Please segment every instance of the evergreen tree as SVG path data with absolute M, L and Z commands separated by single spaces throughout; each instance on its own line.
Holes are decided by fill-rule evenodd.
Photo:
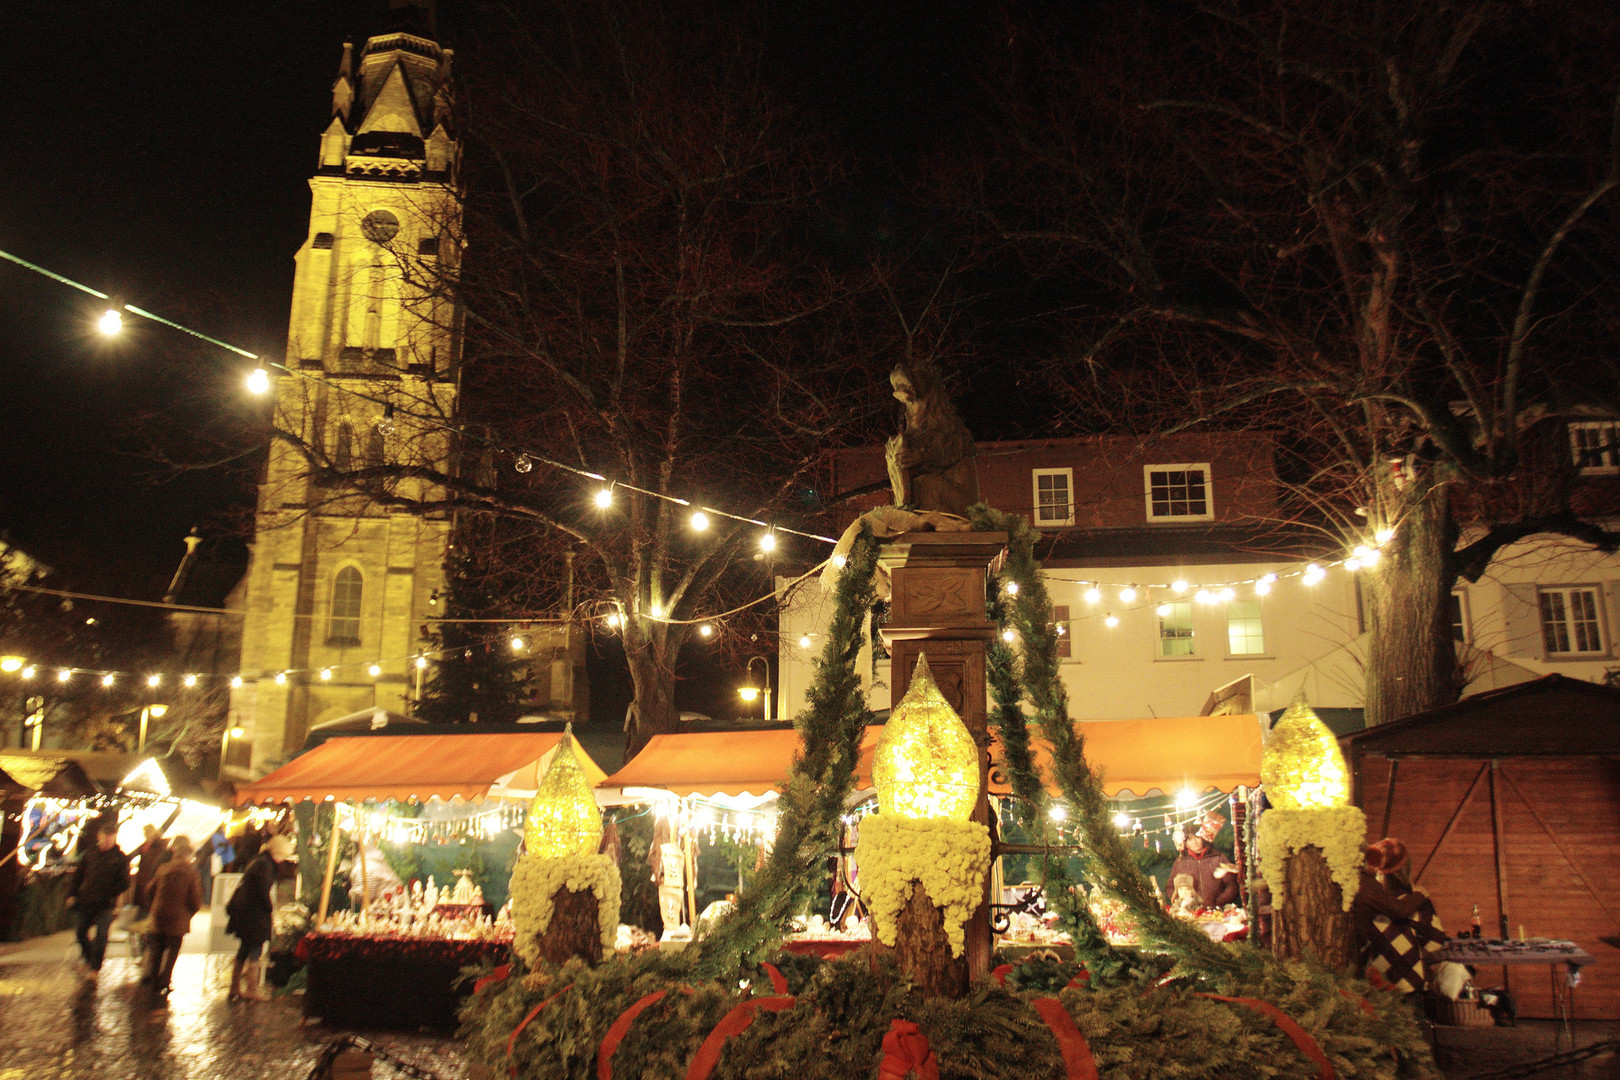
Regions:
M 464 535 L 449 545 L 445 566 L 446 586 L 439 605 L 445 620 L 431 625 L 424 634 L 424 650 L 430 659 L 430 672 L 411 714 L 430 723 L 512 722 L 522 714 L 529 693 L 529 659 L 509 649 L 506 629 L 501 623 L 456 621 L 502 618 L 487 569 L 479 563 L 477 552 L 489 550 L 487 544 L 469 543 Z

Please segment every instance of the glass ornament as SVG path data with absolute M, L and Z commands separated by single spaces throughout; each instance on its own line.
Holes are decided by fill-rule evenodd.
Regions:
M 924 655 L 919 657 L 908 689 L 884 727 L 873 760 L 873 775 L 881 812 L 911 819 L 943 818 L 968 821 L 980 793 L 979 750 L 963 721 L 940 693 Z
M 599 848 L 603 834 L 601 816 L 589 782 L 575 753 L 571 723 L 556 747 L 551 761 L 538 784 L 537 793 L 531 805 L 524 833 L 525 850 L 528 855 L 546 858 L 594 855 Z
M 1274 807 L 1285 809 L 1305 809 L 1343 807 L 1349 805 L 1349 774 L 1335 736 L 1309 706 L 1302 692 L 1273 727 L 1262 754 L 1260 771 L 1266 794 Z

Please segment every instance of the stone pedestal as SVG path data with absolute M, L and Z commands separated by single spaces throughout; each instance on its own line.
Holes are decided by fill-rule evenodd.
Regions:
M 878 562 L 890 575 L 892 590 L 889 624 L 880 631 L 891 656 L 891 709 L 903 697 L 918 657 L 925 652 L 937 686 L 981 746 L 979 795 L 971 820 L 989 825 L 986 644 L 997 634 L 997 626 L 987 618 L 986 572 L 1005 550 L 1008 536 L 1003 532 L 905 533 L 883 544 Z M 985 896 L 965 927 L 968 977 L 978 979 L 990 972 L 992 944 L 988 905 L 990 873 L 986 875 Z

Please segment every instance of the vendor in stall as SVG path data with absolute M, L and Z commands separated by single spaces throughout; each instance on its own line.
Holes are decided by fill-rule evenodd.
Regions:
M 1211 810 L 1205 814 L 1198 830 L 1185 838 L 1180 848 L 1181 853 L 1170 868 L 1170 879 L 1173 883 L 1182 875 L 1190 876 L 1192 888 L 1205 909 L 1215 910 L 1236 902 L 1239 894 L 1238 873 L 1231 854 L 1214 848 L 1214 841 L 1226 823 L 1225 817 Z

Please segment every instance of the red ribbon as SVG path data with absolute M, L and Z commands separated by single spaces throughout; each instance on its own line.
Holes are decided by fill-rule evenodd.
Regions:
M 769 978 L 776 995 L 786 995 L 789 989 L 787 980 L 777 967 L 768 962 L 763 962 L 761 966 Z
M 1195 996 L 1224 1002 L 1241 1004 L 1268 1017 L 1291 1039 L 1299 1050 L 1317 1066 L 1317 1077 L 1321 1080 L 1336 1080 L 1336 1075 L 1330 1062 L 1314 1039 L 1295 1021 L 1272 1004 L 1257 999 L 1221 996 L 1205 993 L 1199 993 Z
M 610 1027 L 600 1043 L 597 1065 L 598 1080 L 612 1080 L 612 1057 L 636 1018 L 645 1010 L 665 997 L 669 992 L 666 988 L 644 996 L 621 1013 Z
M 516 1041 L 520 1034 L 543 1009 L 558 997 L 572 987 L 571 983 L 541 1002 L 531 1010 L 514 1030 L 508 1039 L 508 1058 L 512 1055 Z
M 724 1044 L 729 1038 L 746 1030 L 754 1020 L 756 1011 L 761 1008 L 774 1012 L 791 1008 L 797 1000 L 792 997 L 777 996 L 769 997 L 751 998 L 740 1003 L 724 1016 L 705 1040 L 692 1060 L 687 1075 L 687 1080 L 706 1080 L 718 1063 Z
M 1078 974 L 1070 980 L 1064 989 L 1085 988 L 1091 979 L 1091 973 L 1086 968 L 1082 967 Z
M 915 1023 L 900 1019 L 894 1019 L 882 1042 L 882 1057 L 879 1070 L 879 1080 L 904 1080 L 914 1070 L 918 1080 L 940 1080 L 937 1063 L 927 1039 Z
M 1065 1069 L 1067 1080 L 1098 1080 L 1099 1074 L 1095 1061 L 1087 1042 L 1057 998 L 1043 997 L 1031 1000 L 1031 1004 L 1049 1028 L 1058 1043 Z
M 1373 1005 L 1363 996 L 1355 994 L 1344 988 L 1340 988 L 1339 993 L 1347 1000 L 1359 1005 L 1362 1012 L 1371 1018 L 1377 1014 Z
M 489 974 L 476 980 L 472 989 L 475 995 L 481 992 L 488 986 L 505 980 L 510 975 L 511 963 L 498 966 Z
M 1013 965 L 1004 963 L 994 969 L 991 973 L 991 977 L 995 979 L 1000 986 L 1005 987 L 1007 977 L 1013 970 Z

